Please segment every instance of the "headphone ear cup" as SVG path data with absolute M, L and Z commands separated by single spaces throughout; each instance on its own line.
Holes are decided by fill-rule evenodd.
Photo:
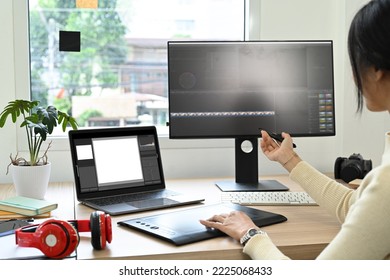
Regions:
M 110 215 L 100 211 L 96 211 L 91 213 L 90 218 L 91 240 L 92 247 L 98 250 L 104 249 L 106 246 L 106 242 L 111 243 L 112 239 L 112 226 L 111 217 Z
M 47 257 L 60 259 L 70 255 L 77 247 L 79 241 L 79 237 L 78 233 L 74 227 L 69 223 L 65 221 L 55 220 L 48 220 L 40 225 L 36 230 L 34 234 L 34 239 L 36 239 L 37 248 L 41 250 Z
M 105 222 L 104 213 L 100 211 L 96 211 L 91 213 L 90 218 L 91 238 L 91 243 L 94 249 L 100 250 L 105 248 L 106 243 Z
M 111 216 L 109 214 L 105 214 L 106 233 L 106 239 L 108 243 L 111 243 L 112 239 L 112 225 Z

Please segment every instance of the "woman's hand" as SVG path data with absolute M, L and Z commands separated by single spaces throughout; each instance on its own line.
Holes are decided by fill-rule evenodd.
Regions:
M 282 165 L 290 172 L 301 160 L 298 156 L 293 149 L 293 142 L 291 136 L 287 133 L 282 132 L 282 136 L 284 140 L 280 143 L 275 140 L 269 136 L 267 132 L 262 130 L 261 132 L 262 138 L 262 142 L 261 140 L 260 146 L 263 152 L 270 160 L 279 162 Z
M 236 240 L 239 241 L 242 236 L 251 228 L 258 228 L 253 222 L 250 217 L 243 212 L 239 211 L 234 211 L 228 214 L 223 214 L 215 215 L 207 220 L 200 220 L 201 224 L 207 227 L 214 228 L 219 230 L 230 236 Z

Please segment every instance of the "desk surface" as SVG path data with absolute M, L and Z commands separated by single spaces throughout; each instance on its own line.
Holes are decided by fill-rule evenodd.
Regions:
M 221 237 L 182 246 L 176 246 L 132 229 L 122 227 L 117 225 L 118 221 L 132 218 L 201 206 L 200 204 L 189 206 L 184 206 L 161 210 L 112 217 L 113 233 L 113 240 L 104 250 L 100 251 L 93 250 L 90 241 L 90 233 L 80 233 L 80 243 L 77 250 L 77 259 L 174 259 L 196 259 L 200 260 L 215 259 L 248 259 L 247 255 L 243 254 L 241 245 L 229 237 Z M 257 208 L 281 214 L 288 218 L 287 222 L 264 227 L 264 229 L 279 248 L 287 255 L 293 259 L 314 259 L 333 238 L 340 229 L 340 224 L 324 210 L 318 206 L 262 206 Z M 74 198 L 74 190 L 73 183 L 54 183 L 50 185 L 46 199 L 58 202 L 59 206 L 53 213 L 54 217 L 64 219 L 89 219 L 90 213 L 95 210 L 78 203 Z M 167 187 L 188 194 L 202 193 L 206 199 L 205 204 L 219 203 L 221 191 L 214 185 L 215 179 L 196 179 L 194 180 L 171 180 L 167 182 Z M 302 190 L 299 186 L 290 180 L 286 174 L 285 175 L 265 177 L 261 179 L 275 179 L 288 186 L 292 192 Z M 13 185 L 0 185 L 0 199 L 13 195 Z

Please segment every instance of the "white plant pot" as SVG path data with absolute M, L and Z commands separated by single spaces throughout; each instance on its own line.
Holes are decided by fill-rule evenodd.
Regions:
M 50 176 L 51 168 L 51 164 L 49 161 L 46 165 L 34 166 L 19 166 L 11 165 L 10 168 L 12 175 L 13 180 L 16 191 L 16 195 L 39 199 L 44 199 L 48 187 Z

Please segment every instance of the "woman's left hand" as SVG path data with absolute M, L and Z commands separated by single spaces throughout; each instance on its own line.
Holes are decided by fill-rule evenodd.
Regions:
M 207 227 L 214 228 L 219 230 L 230 236 L 236 240 L 239 241 L 242 236 L 251 228 L 258 228 L 253 222 L 250 217 L 243 212 L 239 211 L 234 211 L 228 214 L 223 214 L 215 215 L 207 220 L 200 220 L 201 224 Z

